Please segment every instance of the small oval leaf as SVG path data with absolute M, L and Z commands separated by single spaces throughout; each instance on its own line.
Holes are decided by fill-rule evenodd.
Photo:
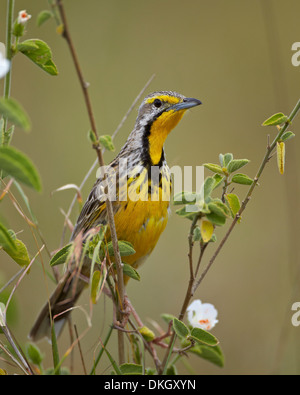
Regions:
M 73 243 L 71 243 L 65 246 L 61 249 L 51 258 L 50 262 L 50 266 L 55 266 L 60 264 L 64 264 L 67 260 L 71 251 L 71 246 L 72 248 Z
M 41 183 L 39 175 L 35 167 L 29 158 L 25 154 L 10 146 L 5 147 L 0 147 L 0 169 L 4 171 L 12 177 L 21 182 L 33 188 L 38 191 L 41 191 Z
M 206 214 L 206 218 L 215 225 L 219 226 L 223 226 L 226 222 L 226 218 L 225 216 L 221 216 L 213 212 L 209 214 Z
M 0 246 L 2 246 L 4 248 L 13 252 L 16 252 L 17 250 L 13 237 L 12 237 L 10 232 L 0 223 Z
M 174 318 L 173 321 L 173 327 L 176 334 L 181 338 L 187 338 L 190 334 L 190 332 L 187 326 L 181 321 L 176 318 Z
M 11 98 L 0 98 L 0 115 L 7 119 L 12 123 L 22 128 L 27 132 L 30 128 L 30 121 L 29 117 L 26 112 L 20 104 L 14 99 L 10 97 Z
M 296 136 L 295 135 L 293 132 L 289 131 L 288 131 L 284 133 L 283 134 L 281 138 L 281 141 L 286 141 Z
M 227 171 L 230 173 L 232 173 L 236 171 L 250 162 L 249 161 L 248 159 L 233 159 L 235 160 L 231 160 L 227 167 Z
M 135 280 L 140 281 L 140 276 L 139 274 L 131 265 L 127 264 L 123 264 L 123 271 L 124 275 L 125 275 Z
M 253 183 L 253 179 L 244 174 L 235 174 L 232 178 L 232 182 L 245 185 L 251 185 Z
M 31 362 L 35 365 L 40 366 L 43 360 L 44 356 L 36 345 L 32 343 L 27 343 L 25 349 L 26 354 L 30 362 Z
M 123 375 L 142 375 L 143 373 L 143 369 L 142 365 L 135 364 L 131 363 L 125 363 L 119 366 L 122 376 Z
M 190 337 L 194 340 L 200 343 L 203 343 L 212 346 L 216 346 L 219 342 L 217 338 L 210 333 L 200 328 L 193 328 L 191 332 L 191 333 Z
M 26 56 L 32 61 L 39 67 L 49 74 L 54 76 L 58 74 L 57 68 L 52 59 L 52 53 L 50 47 L 44 41 L 37 39 L 29 39 L 31 40 L 26 40 L 18 44 L 17 49 Z
M 226 194 L 225 197 L 226 200 L 230 209 L 233 219 L 237 213 L 240 209 L 240 202 L 238 196 L 232 193 L 228 193 L 230 194 Z
M 214 231 L 214 227 L 212 223 L 211 222 L 206 220 L 202 220 L 201 223 L 201 227 L 200 229 L 203 242 L 205 243 L 209 242 L 212 236 Z
M 270 126 L 279 125 L 285 123 L 288 119 L 288 117 L 282 113 L 276 113 L 263 122 L 262 126 Z
M 204 163 L 203 166 L 208 169 L 214 172 L 215 173 L 222 175 L 224 175 L 224 173 L 221 166 L 220 166 L 216 164 L 208 163 Z
M 113 138 L 109 135 L 103 135 L 99 137 L 100 144 L 106 149 L 109 151 L 114 151 L 115 149 L 112 139 Z
M 127 256 L 135 254 L 136 251 L 134 249 L 131 243 L 130 243 L 126 241 L 118 241 L 120 256 Z M 113 247 L 112 242 L 109 242 L 107 245 L 108 252 L 110 256 L 114 256 L 114 251 Z
M 213 347 L 198 343 L 188 351 L 190 352 L 216 365 L 216 366 L 223 367 L 224 365 L 224 356 L 222 352 L 222 351 L 218 345 Z
M 22 267 L 26 267 L 30 264 L 30 260 L 27 249 L 25 245 L 21 240 L 16 239 L 15 238 L 14 243 L 16 247 L 16 251 L 3 247 L 4 250 L 16 263 Z
M 226 205 L 220 201 L 219 201 L 215 199 L 208 204 L 208 207 L 211 212 L 216 214 L 220 216 L 228 217 L 230 213 Z
M 40 12 L 37 17 L 37 26 L 39 27 L 49 19 L 53 17 L 53 13 L 48 10 L 44 10 Z
M 223 160 L 223 167 L 225 167 L 226 168 L 231 161 L 232 159 L 233 161 L 233 154 L 231 153 L 226 153 L 225 155 L 224 153 Z

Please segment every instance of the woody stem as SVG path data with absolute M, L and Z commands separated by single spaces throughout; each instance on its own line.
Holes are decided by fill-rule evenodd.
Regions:
M 90 126 L 96 137 L 97 143 L 93 144 L 93 148 L 95 149 L 100 167 L 104 168 L 105 164 L 104 163 L 102 152 L 99 142 L 99 137 L 89 94 L 88 89 L 88 85 L 85 80 L 79 63 L 78 57 L 73 44 L 68 26 L 65 12 L 62 0 L 57 0 L 56 3 L 58 7 L 63 25 L 63 36 L 66 40 L 70 51 L 82 90 L 90 122 Z M 117 285 L 119 297 L 119 303 L 120 307 L 119 318 L 122 322 L 122 311 L 124 304 L 125 291 L 123 277 L 123 271 L 115 225 L 114 220 L 113 207 L 110 198 L 110 191 L 107 183 L 105 194 L 109 197 L 106 201 L 107 212 L 114 254 L 117 272 L 118 283 Z M 122 332 L 118 330 L 119 352 L 119 363 L 121 364 L 125 362 L 124 340 L 124 336 Z M 104 182 L 106 178 L 106 174 L 104 174 Z

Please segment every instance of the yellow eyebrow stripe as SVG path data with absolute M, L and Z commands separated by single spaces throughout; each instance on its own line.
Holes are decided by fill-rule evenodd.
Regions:
M 181 100 L 180 98 L 173 96 L 164 95 L 160 95 L 158 96 L 152 97 L 148 99 L 147 100 L 146 102 L 150 104 L 154 102 L 155 99 L 158 99 L 164 102 L 167 102 L 171 104 L 176 104 L 180 102 Z

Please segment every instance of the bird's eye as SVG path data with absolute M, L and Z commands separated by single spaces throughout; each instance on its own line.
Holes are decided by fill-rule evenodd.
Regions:
M 158 108 L 161 107 L 162 103 L 161 100 L 157 99 L 155 99 L 153 103 L 155 106 L 156 107 Z

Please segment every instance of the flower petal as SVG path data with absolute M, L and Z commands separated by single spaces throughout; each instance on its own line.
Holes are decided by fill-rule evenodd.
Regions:
M 0 78 L 3 78 L 8 72 L 10 68 L 10 61 L 3 57 L 2 53 L 0 53 Z

